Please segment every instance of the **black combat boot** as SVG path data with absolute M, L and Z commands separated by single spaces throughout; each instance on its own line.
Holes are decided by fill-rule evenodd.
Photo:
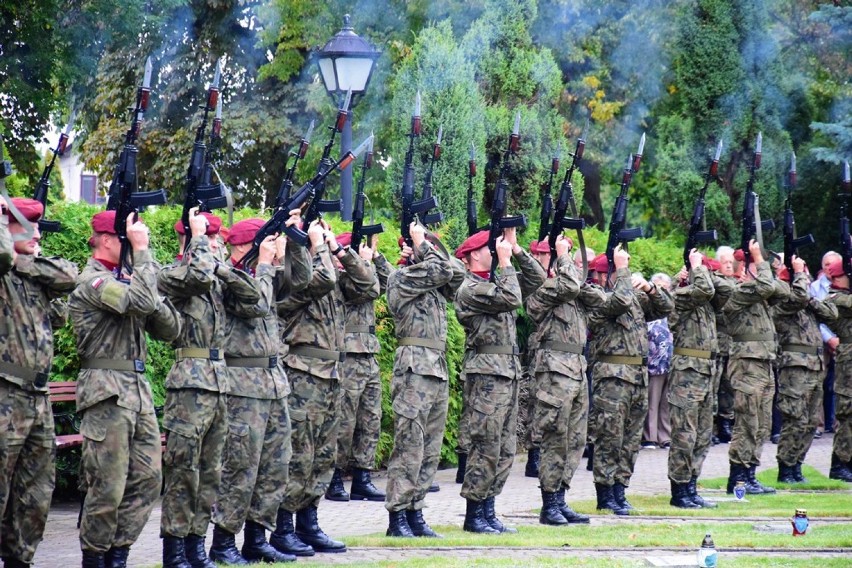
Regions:
M 104 554 L 90 551 L 82 550 L 82 568 L 105 568 L 105 561 Z
M 4 568 L 30 568 L 31 564 L 23 561 L 19 559 L 8 557 L 3 557 L 3 564 Z
M 240 553 L 236 547 L 235 542 L 235 535 L 217 525 L 214 525 L 212 544 L 209 556 L 211 560 L 217 563 L 229 565 L 248 565 L 249 563 Z
M 803 476 L 802 469 L 802 462 L 798 462 L 794 467 L 793 472 L 794 477 L 797 483 L 806 483 L 809 481 Z
M 620 483 L 616 482 L 613 486 L 613 497 L 615 501 L 619 504 L 622 509 L 629 511 L 635 508 L 628 502 L 625 494 L 626 486 Z
M 741 481 L 746 482 L 746 472 L 744 466 L 735 462 L 729 462 L 730 466 L 730 471 L 727 484 L 726 491 L 727 494 L 733 494 L 736 484 Z
M 184 540 L 178 537 L 167 535 L 163 535 L 163 568 L 192 568 L 185 555 L 184 544 Z
M 398 511 L 389 511 L 389 525 L 385 536 L 392 537 L 413 538 L 415 535 L 412 530 L 407 521 L 407 517 L 405 509 Z
M 539 474 L 540 456 L 540 448 L 535 447 L 528 450 L 528 459 L 525 468 L 525 477 L 538 478 Z
M 270 537 L 269 541 L 271 545 L 281 552 L 288 554 L 292 554 L 299 557 L 315 556 L 315 550 L 310 546 L 306 544 L 296 536 L 293 521 L 293 513 L 280 508 L 278 509 L 276 523 L 276 529 Z
M 357 468 L 353 472 L 353 477 L 351 486 L 350 495 L 352 500 L 385 501 L 385 494 L 376 488 L 372 482 L 369 470 Z
M 793 484 L 797 482 L 795 476 L 795 466 L 788 466 L 779 461 L 778 464 L 778 472 L 777 483 L 784 483 Z
M 756 465 L 751 465 L 747 470 L 747 479 L 746 484 L 748 493 L 748 486 L 750 485 L 759 489 L 761 493 L 768 494 L 772 494 L 776 493 L 775 488 L 765 486 L 757 480 L 756 475 Z
M 189 533 L 184 540 L 184 548 L 186 557 L 192 568 L 216 568 L 216 564 L 211 561 L 207 555 L 205 547 L 205 537 Z
M 568 522 L 570 524 L 587 524 L 591 522 L 589 516 L 578 513 L 567 505 L 565 499 L 565 487 L 556 492 L 557 498 L 557 504 L 562 515 Z
M 497 518 L 495 510 L 495 496 L 491 496 L 483 502 L 483 517 L 491 527 L 501 533 L 506 533 L 510 534 L 519 532 L 516 529 L 511 527 L 507 527 Z
M 542 507 L 540 513 L 539 520 L 540 524 L 549 525 L 564 525 L 568 524 L 567 520 L 562 515 L 558 505 L 557 492 L 548 492 L 543 489 L 541 490 L 542 498 Z
M 458 453 L 458 466 L 456 474 L 455 481 L 458 484 L 463 484 L 464 480 L 468 454 L 466 453 Z
M 287 553 L 283 553 L 279 551 L 266 540 L 266 531 L 264 527 L 258 523 L 251 521 L 246 521 L 244 529 L 244 542 L 241 552 L 242 556 L 251 563 L 258 562 L 274 563 L 277 562 L 294 562 L 297 556 Z
M 342 542 L 333 540 L 319 527 L 318 522 L 317 507 L 312 504 L 296 512 L 296 536 L 306 544 L 311 545 L 316 552 L 325 553 L 342 553 L 347 551 L 346 545 Z
M 597 496 L 597 510 L 611 510 L 617 515 L 622 516 L 629 515 L 629 511 L 622 508 L 618 502 L 613 498 L 613 488 L 596 482 L 595 485 Z
M 345 502 L 350 500 L 350 495 L 345 490 L 342 478 L 342 470 L 335 468 L 330 484 L 325 493 L 325 498 L 332 501 Z M 353 480 L 353 486 L 354 484 L 354 478 Z
M 429 494 L 430 493 L 435 493 L 440 491 L 440 486 L 437 481 L 433 481 L 430 485 L 428 489 Z
M 731 419 L 719 417 L 717 425 L 718 426 L 717 435 L 718 438 L 721 443 L 728 443 L 731 441 L 732 437 L 733 420 Z
M 718 506 L 715 502 L 704 499 L 697 492 L 697 476 L 693 476 L 688 485 L 688 494 L 692 501 L 701 508 L 715 508 Z
M 413 533 L 415 537 L 443 538 L 440 534 L 436 533 L 426 522 L 422 510 L 406 510 L 405 513 L 408 525 Z
M 594 444 L 588 444 L 586 471 L 593 471 Z
M 104 554 L 104 561 L 106 568 L 127 568 L 127 560 L 130 548 L 129 546 L 124 546 L 122 547 L 112 547 Z
M 466 512 L 463 527 L 463 531 L 484 534 L 499 534 L 499 531 L 495 530 L 484 518 L 483 513 L 483 502 L 466 499 Z
M 684 484 L 678 483 L 673 480 L 670 480 L 671 488 L 671 494 L 670 505 L 679 508 L 690 509 L 701 508 L 697 504 L 693 502 L 689 495 L 688 484 Z
M 830 473 L 829 477 L 832 479 L 836 479 L 848 482 L 852 482 L 852 472 L 847 464 L 841 460 L 839 456 L 835 453 L 832 453 Z

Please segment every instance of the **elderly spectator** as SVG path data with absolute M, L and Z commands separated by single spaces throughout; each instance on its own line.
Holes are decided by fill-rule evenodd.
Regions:
M 648 368 L 649 383 L 648 388 L 649 408 L 645 423 L 642 447 L 647 448 L 659 447 L 668 448 L 671 443 L 671 428 L 667 395 L 669 370 L 673 351 L 673 339 L 666 318 L 648 322 L 649 345 Z M 656 273 L 651 278 L 651 282 L 660 287 L 671 290 L 671 280 L 669 276 L 663 273 Z

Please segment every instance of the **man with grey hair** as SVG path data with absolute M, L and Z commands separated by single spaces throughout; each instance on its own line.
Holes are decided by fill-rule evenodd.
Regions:
M 835 352 L 840 340 L 832 330 L 825 324 L 820 324 L 819 328 L 825 346 L 824 359 L 826 370 L 826 374 L 823 384 L 824 397 L 823 402 L 822 422 L 826 432 L 834 432 L 835 410 L 834 386 L 835 378 Z M 837 260 L 842 260 L 842 256 L 835 251 L 828 251 L 823 256 L 821 262 L 822 273 L 809 286 L 809 295 L 818 301 L 826 298 L 829 292 L 830 282 L 827 272 L 827 267 Z
M 573 257 L 573 261 L 578 270 L 582 271 L 583 267 L 582 251 L 578 248 Z M 585 247 L 587 263 L 592 261 L 591 260 L 595 258 L 595 253 L 593 249 Z M 580 276 L 585 277 L 589 276 L 587 274 Z
M 733 391 L 727 371 L 731 338 L 727 331 L 727 317 L 720 307 L 714 306 L 716 314 L 716 323 L 718 347 L 715 370 L 713 398 L 711 400 L 715 401 L 716 441 L 723 443 L 729 443 L 732 437 L 734 416 L 733 409 Z M 734 256 L 734 248 L 727 246 L 719 246 L 716 252 L 716 260 L 719 264 L 718 275 L 732 286 L 736 281 L 736 262 Z

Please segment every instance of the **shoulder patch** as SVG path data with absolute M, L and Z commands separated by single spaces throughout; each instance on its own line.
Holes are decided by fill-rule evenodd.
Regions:
M 95 289 L 97 289 L 105 282 L 104 278 L 98 277 L 91 282 L 91 286 Z

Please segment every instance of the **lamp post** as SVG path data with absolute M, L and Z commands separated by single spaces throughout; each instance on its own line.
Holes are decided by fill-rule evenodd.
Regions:
M 338 107 L 347 91 L 351 90 L 352 98 L 350 106 L 354 106 L 359 96 L 365 92 L 373 70 L 375 62 L 381 53 L 371 44 L 355 33 L 350 22 L 350 14 L 345 14 L 343 28 L 329 40 L 317 55 L 318 66 L 326 89 Z M 342 208 L 341 214 L 344 221 L 352 221 L 352 198 L 353 176 L 351 168 L 347 168 L 340 176 Z M 341 153 L 351 150 L 352 136 L 352 114 L 350 110 L 341 135 Z

